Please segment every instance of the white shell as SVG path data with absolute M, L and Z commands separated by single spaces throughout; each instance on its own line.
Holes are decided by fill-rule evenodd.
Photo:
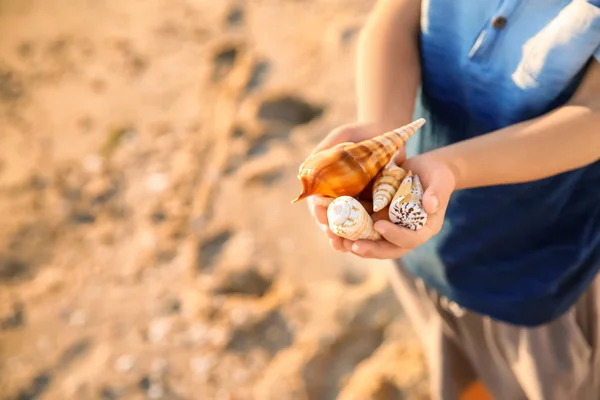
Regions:
M 417 230 L 422 228 L 427 222 L 427 214 L 424 209 L 422 204 L 423 190 L 419 177 L 413 174 L 410 170 L 402 182 L 391 203 L 388 214 L 391 222 L 412 230 Z
M 357 240 L 361 239 L 376 240 L 382 237 L 373 227 L 373 221 L 367 211 L 357 199 L 349 196 L 342 196 L 335 199 L 328 207 L 327 214 L 329 225 L 332 232 L 338 236 L 351 240 Z
M 373 211 L 376 212 L 386 207 L 390 202 L 397 191 L 402 181 L 406 174 L 406 171 L 397 165 L 395 164 L 395 155 L 390 162 L 379 172 L 374 181 L 373 188 Z

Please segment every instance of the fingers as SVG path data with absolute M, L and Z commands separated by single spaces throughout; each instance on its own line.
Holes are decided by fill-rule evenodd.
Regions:
M 322 196 L 315 195 L 307 198 L 307 202 L 309 210 L 312 215 L 317 221 L 317 222 L 323 231 L 325 227 L 327 227 L 328 222 L 327 219 L 327 207 L 334 199 L 325 197 Z
M 336 250 L 344 252 L 350 251 L 343 245 L 343 238 L 337 236 L 329 229 L 327 215 L 327 207 L 334 199 L 315 195 L 307 198 L 310 212 L 316 220 L 319 227 L 328 237 L 330 245 Z
M 434 214 L 439 210 L 440 202 L 439 198 L 438 197 L 433 191 L 434 190 L 428 190 L 424 193 L 423 198 L 423 207 L 426 213 L 429 214 Z
M 323 225 L 326 227 L 323 230 L 329 239 L 329 242 L 332 247 L 336 250 L 343 252 L 345 252 L 350 251 L 345 247 L 344 243 L 344 239 L 336 235 L 331 231 L 327 225 Z
M 425 190 L 423 196 L 423 204 L 425 211 L 429 214 L 434 214 L 443 209 L 444 205 L 448 203 L 451 194 L 454 190 L 455 182 L 452 174 L 449 169 L 438 166 L 430 169 L 423 175 L 422 180 Z
M 334 235 L 335 237 L 329 239 L 329 242 L 332 247 L 336 250 L 343 252 L 347 252 L 350 251 L 346 249 L 343 243 L 343 239 Z
M 339 127 L 330 132 L 313 150 L 311 154 L 330 148 L 337 145 L 342 145 L 348 143 L 355 143 L 372 137 L 382 132 L 377 132 L 373 124 L 364 123 L 366 124 L 350 124 Z M 345 252 L 352 251 L 357 242 L 350 241 L 337 236 L 329 229 L 327 217 L 327 208 L 333 199 L 328 199 L 318 196 L 312 196 L 308 198 L 310 211 L 319 225 L 321 230 L 328 236 L 330 244 L 336 250 Z M 396 258 L 402 251 L 392 244 L 382 240 L 381 242 L 360 241 L 358 249 L 364 249 L 366 253 L 357 255 L 369 257 L 369 254 L 373 254 L 373 258 Z M 374 221 L 382 220 L 382 222 L 388 221 L 388 209 L 386 208 L 373 215 Z M 395 156 L 396 162 L 399 166 L 403 163 L 406 157 L 404 148 L 401 148 Z M 360 200 L 362 204 L 370 215 L 372 212 L 372 202 Z
M 425 176 L 427 186 L 423 198 L 423 206 L 427 215 L 427 223 L 421 228 L 415 231 L 394 224 L 390 222 L 387 215 L 376 215 L 372 218 L 375 222 L 374 227 L 391 246 L 405 250 L 405 252 L 420 246 L 439 232 L 442 226 L 446 206 L 453 189 L 453 180 L 448 177 L 447 171 L 440 169 L 431 169 Z M 385 256 L 401 254 L 402 250 L 394 251 L 390 249 L 383 248 L 376 254 Z M 366 251 L 370 253 L 377 251 L 377 249 L 370 246 Z M 386 214 L 389 209 L 385 209 Z M 355 252 L 354 247 L 351 251 Z
M 384 241 L 376 242 L 365 240 L 353 241 L 337 236 L 329 229 L 327 215 L 327 206 L 321 204 L 329 204 L 334 199 L 325 199 L 323 203 L 318 203 L 324 200 L 318 200 L 310 198 L 313 206 L 311 210 L 321 229 L 327 235 L 330 244 L 335 250 L 343 252 L 352 252 L 357 255 L 364 258 L 391 259 L 396 258 L 403 254 L 405 251 L 390 243 Z M 372 215 L 374 221 L 384 220 L 389 222 L 388 215 L 388 207 Z M 359 200 L 368 212 L 372 214 L 372 202 L 365 200 Z M 355 248 L 355 243 L 358 243 L 358 253 Z M 372 246 L 371 243 L 377 243 Z
M 423 195 L 423 206 L 426 213 L 430 215 L 438 212 L 440 208 L 442 197 L 446 202 L 450 195 L 452 189 L 444 179 L 444 175 L 440 173 L 435 173 L 435 171 L 430 174 L 428 181 L 428 184 Z
M 352 247 L 355 242 L 347 239 L 343 239 L 343 245 L 346 251 L 352 251 Z
M 352 253 L 364 258 L 387 259 L 396 259 L 407 253 L 411 249 L 404 249 L 384 240 L 375 241 L 363 240 L 355 241 L 351 248 Z
M 437 229 L 432 229 L 432 226 L 436 226 L 437 221 L 428 221 L 426 225 L 420 229 L 414 231 L 392 223 L 391 221 L 381 220 L 375 223 L 375 228 L 382 236 L 384 238 L 392 244 L 405 249 L 412 249 L 417 247 L 424 243 L 431 237 L 437 234 Z M 431 218 L 435 218 L 434 214 Z
M 325 228 L 328 228 L 327 212 L 325 208 L 323 207 L 317 206 L 314 211 L 317 222 L 322 230 L 325 231 Z

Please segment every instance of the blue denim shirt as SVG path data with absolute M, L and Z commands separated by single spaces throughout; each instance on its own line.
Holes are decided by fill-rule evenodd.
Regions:
M 428 122 L 408 143 L 407 152 L 409 156 L 465 139 L 485 134 L 506 126 L 539 116 L 563 104 L 572 96 L 590 63 L 600 61 L 600 0 L 495 0 L 479 1 L 457 0 L 423 0 L 421 22 L 422 84 L 414 117 L 425 117 Z M 539 181 L 456 191 L 451 198 L 442 231 L 431 240 L 403 257 L 402 264 L 441 294 L 466 308 L 512 324 L 534 326 L 550 321 L 568 309 L 587 287 L 600 267 L 600 162 Z M 569 137 L 568 130 L 563 133 L 565 142 Z M 507 154 L 506 164 L 513 162 Z

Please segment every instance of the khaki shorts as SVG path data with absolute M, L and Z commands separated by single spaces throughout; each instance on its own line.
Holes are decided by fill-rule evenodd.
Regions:
M 600 337 L 600 275 L 572 308 L 556 320 L 536 328 L 519 327 L 493 320 L 486 316 L 465 310 L 425 286 L 422 281 L 400 266 L 393 269 L 391 282 L 403 308 L 421 341 L 429 367 L 432 399 L 454 400 L 459 398 L 461 392 L 470 384 L 478 380 L 482 381 L 496 400 L 575 400 L 600 399 L 600 358 L 598 352 Z

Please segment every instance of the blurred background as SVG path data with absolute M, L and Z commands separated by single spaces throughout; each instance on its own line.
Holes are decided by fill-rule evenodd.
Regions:
M 0 0 L 0 399 L 199 399 L 234 400 L 427 399 L 427 379 L 421 351 L 386 280 L 390 263 L 364 260 L 333 251 L 310 216 L 305 203 L 289 204 L 301 192 L 296 170 L 307 154 L 331 129 L 354 120 L 354 61 L 357 36 L 375 1 L 365 0 Z

